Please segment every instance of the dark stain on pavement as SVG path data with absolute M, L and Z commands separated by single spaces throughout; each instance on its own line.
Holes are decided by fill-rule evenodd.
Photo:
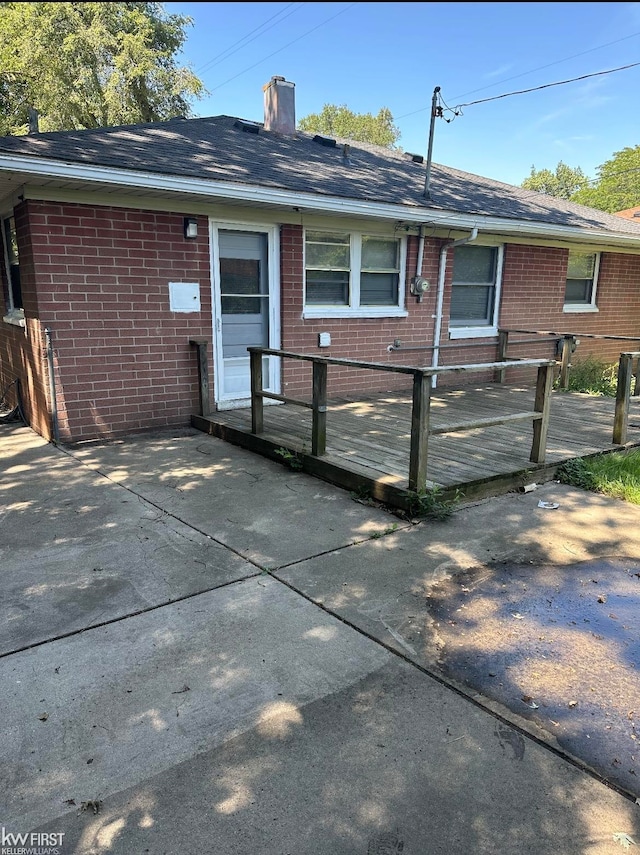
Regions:
M 441 672 L 533 722 L 546 733 L 549 743 L 562 748 L 606 779 L 639 797 L 640 793 L 640 561 L 612 558 L 564 566 L 484 565 L 456 574 L 430 587 L 426 602 L 430 618 L 424 626 L 425 652 Z M 506 726 L 498 725 L 495 732 L 504 750 L 521 760 L 524 748 Z
M 525 741 L 523 735 L 503 723 L 498 722 L 494 732 L 503 750 L 513 759 L 522 761 L 525 751 Z

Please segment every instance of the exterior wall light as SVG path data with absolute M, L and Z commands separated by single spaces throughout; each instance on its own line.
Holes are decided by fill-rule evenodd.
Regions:
M 188 239 L 195 239 L 198 234 L 198 227 L 196 218 L 184 217 L 184 237 Z

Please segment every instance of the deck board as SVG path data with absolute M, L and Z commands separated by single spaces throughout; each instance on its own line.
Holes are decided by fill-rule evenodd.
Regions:
M 407 490 L 411 425 L 411 394 L 404 392 L 335 399 L 328 404 L 326 454 L 319 460 Z M 529 461 L 533 431 L 531 421 L 430 436 L 427 471 L 428 486 L 435 484 L 447 488 L 541 468 Z M 618 448 L 612 444 L 615 400 L 577 393 L 553 392 L 545 465 Z M 489 385 L 432 391 L 431 427 L 532 410 L 535 392 L 532 387 Z M 308 455 L 311 447 L 311 411 L 289 404 L 264 406 L 264 432 L 261 436 L 272 443 Z M 243 408 L 216 412 L 200 421 L 201 425 L 227 426 L 246 435 L 251 433 L 251 409 Z M 640 444 L 640 398 L 632 398 L 627 446 Z

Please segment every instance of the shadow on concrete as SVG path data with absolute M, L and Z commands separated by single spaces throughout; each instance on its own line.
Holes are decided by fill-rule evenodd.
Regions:
M 285 698 L 265 706 L 251 731 L 108 800 L 98 813 L 72 811 L 40 830 L 65 830 L 65 844 L 74 855 L 146 853 L 214 852 L 218 855 L 284 855 L 373 855 L 469 852 L 485 855 L 496 853 L 599 855 L 621 851 L 614 834 L 636 834 L 640 828 L 632 805 L 621 804 L 613 815 L 609 804 L 618 797 L 528 740 L 469 705 L 460 717 L 460 700 L 407 665 L 394 662 L 344 690 L 300 708 Z

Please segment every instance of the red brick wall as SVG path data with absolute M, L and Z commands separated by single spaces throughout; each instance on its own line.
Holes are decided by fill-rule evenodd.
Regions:
M 191 338 L 206 338 L 213 378 L 210 269 L 207 220 L 200 216 L 197 240 L 184 240 L 182 215 L 86 205 L 29 201 L 16 210 L 27 331 L 5 324 L 1 326 L 0 375 L 4 385 L 18 375 L 23 381 L 26 408 L 36 430 L 50 437 L 43 329 L 48 326 L 53 334 L 61 439 L 73 441 L 126 434 L 145 429 L 186 424 L 199 405 L 195 350 L 188 344 Z M 432 345 L 441 239 L 426 239 L 422 273 L 432 284 L 421 304 L 408 294 L 408 283 L 415 272 L 419 239 L 409 236 L 405 287 L 408 317 L 381 319 L 302 319 L 304 283 L 302 227 L 285 225 L 281 227 L 282 347 L 287 350 L 403 365 L 430 365 L 432 350 L 389 352 L 388 347 L 398 338 L 404 347 Z M 640 334 L 640 256 L 603 253 L 598 288 L 599 313 L 571 314 L 562 312 L 567 249 L 509 245 L 505 247 L 500 323 L 503 327 L 631 335 Z M 409 388 L 407 376 L 329 367 L 329 394 Z M 169 281 L 199 281 L 202 302 L 201 313 L 186 314 L 169 311 Z M 440 364 L 494 361 L 497 353 L 495 341 L 476 347 L 447 347 L 441 351 Z M 309 399 L 311 389 L 309 365 L 285 361 L 283 374 L 284 394 Z M 613 360 L 622 349 L 631 349 L 631 342 L 593 343 L 583 338 L 577 356 L 595 350 Z M 447 344 L 452 256 L 449 252 L 441 344 Z M 529 345 L 512 353 L 519 356 L 552 356 L 550 345 Z M 480 382 L 487 378 L 472 374 L 452 376 L 453 384 Z M 318 348 L 318 333 L 330 332 L 332 341 L 330 348 Z M 522 376 L 514 371 L 509 379 L 516 381 Z
M 73 441 L 131 433 L 139 430 L 186 424 L 198 405 L 198 387 L 195 351 L 189 344 L 189 338 L 211 338 L 211 295 L 207 219 L 199 217 L 199 237 L 193 241 L 183 238 L 183 215 L 72 204 L 29 201 L 28 205 L 35 277 L 38 283 L 38 306 L 41 324 L 51 327 L 56 355 L 58 403 L 61 439 Z M 201 288 L 201 313 L 187 314 L 169 311 L 169 281 L 199 281 Z
M 546 330 L 564 333 L 631 336 L 640 334 L 640 256 L 626 254 L 606 253 L 601 254 L 596 300 L 599 312 L 571 313 L 563 311 L 568 249 L 507 245 L 505 251 L 500 326 L 513 329 Z M 581 337 L 573 360 L 580 360 L 592 353 L 605 361 L 616 362 L 621 351 L 637 349 L 640 342 L 596 340 Z M 510 348 L 509 354 L 516 356 L 553 356 L 551 344 L 528 344 Z
M 302 319 L 304 280 L 303 257 L 303 229 L 298 226 L 283 226 L 281 233 L 283 284 L 282 322 L 282 345 L 284 349 L 318 355 L 361 359 L 367 361 L 422 366 L 431 364 L 431 350 L 390 352 L 386 349 L 396 339 L 400 339 L 403 347 L 431 345 L 433 341 L 439 258 L 442 240 L 426 239 L 421 275 L 430 281 L 431 287 L 420 304 L 408 292 L 408 283 L 416 271 L 418 239 L 410 236 L 407 249 L 406 294 L 407 318 L 371 319 Z M 505 247 L 499 325 L 506 328 L 617 335 L 640 335 L 640 255 L 602 253 L 597 292 L 598 313 L 563 313 L 568 249 L 509 244 Z M 497 339 L 449 341 L 448 335 L 453 253 L 449 252 L 447 257 L 439 365 L 494 362 L 497 357 Z M 401 376 L 329 366 L 329 393 L 336 395 L 362 389 L 377 391 L 407 387 L 408 380 Z M 285 361 L 283 378 L 285 394 L 309 399 L 311 390 L 310 366 Z M 575 358 L 582 358 L 591 352 L 614 362 L 622 350 L 635 348 L 634 342 L 581 339 Z M 555 343 L 542 339 L 538 342 L 510 347 L 509 356 L 528 358 L 555 358 Z M 474 383 L 493 379 L 493 371 L 483 374 L 457 374 L 439 378 L 439 385 Z M 531 372 L 512 370 L 507 375 L 508 382 L 530 382 Z M 330 332 L 332 344 L 329 348 L 318 348 L 318 332 Z M 512 335 L 512 339 L 532 337 Z

